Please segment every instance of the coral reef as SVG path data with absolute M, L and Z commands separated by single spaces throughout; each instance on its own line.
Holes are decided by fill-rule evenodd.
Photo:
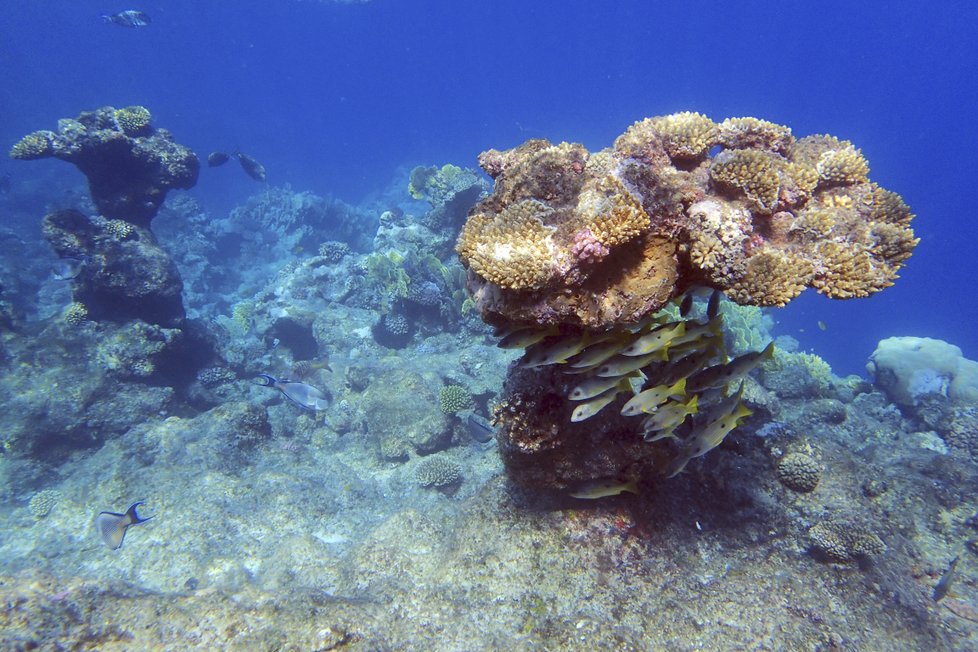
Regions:
M 917 242 L 909 225 L 912 216 L 898 196 L 868 181 L 866 159 L 849 143 L 826 135 L 794 139 L 788 128 L 752 118 L 732 118 L 718 125 L 700 114 L 683 113 L 639 121 L 616 140 L 614 147 L 591 154 L 582 145 L 533 140 L 505 152 L 490 150 L 479 156 L 482 167 L 496 181 L 493 193 L 473 208 L 458 240 L 458 255 L 470 271 L 469 284 L 481 313 L 489 322 L 560 323 L 602 328 L 643 319 L 689 286 L 700 284 L 720 289 L 740 304 L 784 305 L 808 286 L 834 298 L 864 297 L 890 285 Z
M 107 220 L 100 217 L 90 218 L 75 210 L 64 210 L 48 214 L 42 222 L 42 233 L 59 257 L 85 260 L 78 276 L 73 279 L 73 293 L 78 306 L 65 316 L 66 321 L 84 319 L 124 321 L 132 319 L 141 319 L 151 323 L 172 326 L 180 324 L 185 316 L 181 295 L 182 281 L 173 260 L 159 245 L 150 230 L 121 220 Z
M 74 164 L 87 177 L 92 198 L 100 213 L 106 217 L 120 219 L 147 228 L 171 189 L 188 189 L 195 185 L 199 171 L 199 162 L 192 150 L 174 141 L 168 130 L 152 127 L 150 112 L 140 105 L 117 109 L 106 106 L 91 112 L 83 112 L 76 119 L 60 119 L 57 132 L 39 131 L 27 135 L 11 148 L 11 158 L 26 160 L 54 157 Z

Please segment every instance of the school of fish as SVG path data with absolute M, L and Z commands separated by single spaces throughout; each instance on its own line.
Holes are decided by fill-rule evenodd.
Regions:
M 674 455 L 662 469 L 668 478 L 683 471 L 689 462 L 717 447 L 751 412 L 742 401 L 744 378 L 761 362 L 774 356 L 773 342 L 762 350 L 728 358 L 723 341 L 723 317 L 720 313 L 721 292 L 715 291 L 709 296 L 703 320 L 688 318 L 695 303 L 692 291 L 677 301 L 679 318 L 674 317 L 676 311 L 663 310 L 637 325 L 598 333 L 589 332 L 565 334 L 557 327 L 542 328 L 531 326 L 500 332 L 500 347 L 526 349 L 518 365 L 526 370 L 559 364 L 563 373 L 581 376 L 566 395 L 575 404 L 569 421 L 579 422 L 589 419 L 606 409 L 616 409 L 624 417 L 642 417 L 638 430 L 647 442 L 669 439 L 674 444 Z

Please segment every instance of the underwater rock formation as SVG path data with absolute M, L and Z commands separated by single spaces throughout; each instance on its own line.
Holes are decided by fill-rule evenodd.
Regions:
M 59 257 L 85 261 L 73 281 L 75 309 L 70 315 L 75 315 L 84 310 L 83 318 L 118 321 L 137 319 L 164 326 L 178 326 L 185 317 L 181 296 L 182 283 L 173 259 L 158 245 L 150 230 L 120 219 L 90 218 L 75 210 L 63 210 L 46 215 L 42 224 L 42 233 Z
M 959 347 L 937 339 L 916 337 L 891 337 L 880 341 L 867 364 L 867 370 L 876 384 L 895 404 L 911 408 L 918 404 L 923 396 L 939 395 L 962 404 L 978 405 L 978 362 L 964 358 Z
M 200 162 L 190 149 L 174 141 L 168 130 L 152 127 L 150 111 L 140 105 L 118 109 L 106 106 L 91 112 L 83 112 L 76 119 L 59 119 L 57 132 L 45 130 L 29 133 L 11 148 L 10 155 L 14 159 L 31 160 L 52 157 L 72 163 L 87 177 L 91 194 L 97 208 L 103 215 L 147 228 L 171 188 L 188 189 L 196 184 Z
M 501 453 L 511 477 L 523 485 L 564 490 L 589 479 L 679 475 L 690 461 L 714 449 L 745 419 L 766 408 L 746 373 L 775 354 L 766 341 L 731 359 L 721 333 L 737 329 L 718 314 L 720 291 L 741 306 L 783 306 L 809 286 L 832 298 L 864 297 L 890 286 L 918 242 L 910 226 L 913 215 L 899 196 L 869 181 L 867 161 L 853 144 L 825 135 L 795 139 L 788 127 L 752 118 L 732 118 L 719 123 L 690 112 L 646 119 L 634 124 L 609 147 L 593 154 L 579 144 L 531 140 L 508 151 L 489 150 L 480 155 L 480 165 L 495 181 L 494 191 L 471 210 L 456 247 L 467 273 L 467 285 L 484 320 L 528 353 L 507 378 L 504 398 L 495 411 Z M 694 301 L 693 288 L 714 288 L 703 320 L 689 312 Z M 682 306 L 671 303 L 686 292 Z
M 507 151 L 488 150 L 480 156 L 480 165 L 496 181 L 493 193 L 472 210 L 456 247 L 469 272 L 469 287 L 488 322 L 563 323 L 599 328 L 640 320 L 692 285 L 718 288 L 740 304 L 781 307 L 809 286 L 832 298 L 864 297 L 889 286 L 917 243 L 909 224 L 913 216 L 899 196 L 868 181 L 868 164 L 854 144 L 824 135 L 794 139 L 788 127 L 752 118 L 731 118 L 719 124 L 697 113 L 681 113 L 638 121 L 605 150 L 591 154 L 582 145 L 533 140 Z

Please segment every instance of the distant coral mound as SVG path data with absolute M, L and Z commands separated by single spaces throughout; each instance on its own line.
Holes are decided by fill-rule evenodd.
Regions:
M 868 180 L 868 163 L 854 144 L 825 135 L 795 139 L 788 127 L 752 118 L 730 118 L 718 124 L 698 113 L 688 112 L 640 120 L 618 137 L 612 147 L 593 153 L 578 144 L 531 140 L 509 151 L 486 150 L 480 157 L 480 165 L 496 181 L 493 193 L 473 208 L 456 247 L 467 269 L 476 304 L 490 321 L 575 324 L 598 329 L 637 320 L 653 312 L 691 285 L 719 288 L 741 305 L 782 306 L 810 286 L 833 298 L 865 297 L 891 285 L 918 241 L 909 225 L 913 216 L 900 197 Z
M 151 114 L 145 107 L 133 106 L 118 109 L 106 106 L 91 112 L 83 112 L 76 119 L 59 119 L 57 132 L 44 130 L 28 134 L 12 147 L 10 155 L 14 159 L 31 160 L 52 157 L 73 163 L 88 179 L 91 195 L 100 213 L 106 217 L 124 220 L 140 226 L 147 226 L 156 214 L 170 189 L 189 189 L 196 184 L 200 163 L 192 150 L 174 141 L 169 131 L 151 126 Z

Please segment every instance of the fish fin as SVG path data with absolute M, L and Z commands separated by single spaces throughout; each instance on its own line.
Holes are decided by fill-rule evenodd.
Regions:
M 698 403 L 699 395 L 694 395 L 691 399 L 686 402 L 685 406 L 688 414 L 695 414 L 698 410 Z
M 126 512 L 125 515 L 129 520 L 129 524 L 137 524 L 145 522 L 153 518 L 156 515 L 142 517 L 138 514 L 137 509 L 140 505 L 145 505 L 145 501 L 139 501 L 132 504 Z
M 707 312 L 707 317 L 712 320 L 719 315 L 719 310 L 720 302 L 723 294 L 719 289 L 714 289 L 708 301 Z
M 677 396 L 675 395 L 686 396 L 686 385 L 687 379 L 684 377 L 675 382 L 669 389 L 670 396 Z

